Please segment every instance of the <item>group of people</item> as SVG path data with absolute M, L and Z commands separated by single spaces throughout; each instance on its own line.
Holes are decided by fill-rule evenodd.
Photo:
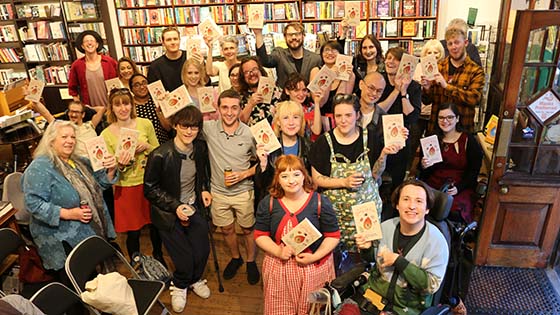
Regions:
M 417 314 L 431 303 L 431 296 L 441 285 L 449 252 L 442 234 L 424 219 L 433 203 L 432 189 L 447 188 L 447 193 L 454 196 L 454 219 L 466 222 L 472 221 L 473 192 L 483 153 L 472 135 L 474 111 L 480 100 L 485 77 L 483 71 L 467 54 L 466 24 L 454 19 L 447 29 L 444 45 L 435 40 L 427 41 L 421 55 L 435 55 L 439 62 L 439 73 L 430 81 L 419 72 L 413 80 L 396 75 L 404 50 L 394 46 L 384 53 L 374 34 L 362 38 L 347 80 L 337 80 L 323 90 L 310 93 L 306 87 L 324 65 L 333 69 L 337 55 L 344 53 L 339 39 L 325 43 L 318 54 L 303 48 L 304 27 L 298 22 L 288 23 L 283 32 L 288 48 L 276 48 L 268 55 L 261 31 L 255 29 L 257 56 L 238 58 L 236 37 L 224 37 L 220 43 L 224 61 L 215 62 L 210 52 L 205 59 L 196 53 L 190 58 L 179 48 L 180 32 L 172 27 L 161 32 L 165 53 L 150 64 L 147 77 L 140 73 L 132 59 L 124 57 L 117 61 L 99 53 L 103 43 L 97 32 L 85 31 L 78 37 L 76 46 L 86 55 L 72 63 L 68 89 L 75 100 L 68 105 L 68 121 L 55 120 L 44 104 L 36 103 L 34 108 L 50 122 L 23 179 L 26 209 L 32 214 L 31 231 L 46 269 L 62 272 L 68 252 L 88 235 L 99 235 L 111 240 L 120 232 L 127 232 L 126 248 L 129 255 L 140 250 L 140 230 L 148 224 L 155 257 L 164 263 L 161 245 L 166 247 L 175 268 L 170 291 L 173 310 L 181 313 L 185 307 L 189 288 L 203 299 L 211 295 L 203 277 L 209 254 L 208 217 L 223 233 L 231 258 L 223 272 L 224 280 L 233 279 L 245 262 L 248 284 L 257 284 L 262 276 L 256 263 L 257 247 L 265 252 L 262 270 L 265 314 L 306 314 L 309 307 L 306 296 L 361 260 L 378 263 L 365 287 L 392 301 L 390 309 L 399 314 Z M 184 84 L 193 103 L 166 119 L 149 94 L 147 85 L 160 79 L 168 92 Z M 373 201 L 385 236 L 377 247 L 356 232 L 351 206 Z M 433 165 L 421 156 L 419 166 L 421 180 L 405 180 L 421 136 L 437 133 L 444 161 Z M 281 238 L 306 218 L 321 232 L 322 237 L 298 255 Z M 270 153 L 255 143 L 249 127 L 266 118 L 271 124 L 282 148 Z M 382 115 L 403 114 L 405 126 L 398 130 L 407 145 L 384 145 Z M 103 156 L 103 169 L 94 172 L 88 160 L 85 142 L 97 136 L 96 126 L 110 151 Z M 214 113 L 201 113 L 196 89 L 210 84 L 209 75 L 219 77 Z M 277 79 L 271 102 L 266 102 L 257 87 L 261 78 L 271 74 L 264 67 L 275 69 Z M 135 154 L 120 149 L 119 135 L 128 128 L 139 132 Z M 383 200 L 380 189 L 384 172 L 389 181 L 393 201 Z M 118 76 L 123 86 L 107 92 L 104 81 Z M 394 273 L 399 279 L 393 297 L 386 296 Z M 93 118 L 85 122 L 88 110 Z M 444 46 L 450 50 L 446 58 Z

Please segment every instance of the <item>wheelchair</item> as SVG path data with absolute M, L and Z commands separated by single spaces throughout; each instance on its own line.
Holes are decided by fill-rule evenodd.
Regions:
M 468 289 L 468 283 L 473 266 L 473 259 L 472 250 L 467 245 L 465 241 L 477 227 L 477 222 L 473 222 L 467 225 L 447 220 L 454 198 L 441 191 L 433 190 L 435 201 L 426 219 L 440 230 L 446 239 L 450 252 L 449 259 L 445 275 L 440 287 L 433 296 L 433 305 L 424 310 L 420 315 L 438 315 L 449 314 L 452 308 L 456 306 L 461 300 L 465 300 Z M 374 263 L 361 263 L 324 286 L 331 292 L 333 301 L 343 301 L 348 298 L 361 296 L 361 286 L 366 283 L 370 268 L 375 268 Z M 355 301 L 360 308 L 362 314 L 376 314 L 377 311 L 369 313 L 366 309 L 367 300 L 361 301 Z

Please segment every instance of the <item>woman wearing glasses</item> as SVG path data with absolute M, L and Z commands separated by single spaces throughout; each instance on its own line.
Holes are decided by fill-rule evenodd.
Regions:
M 230 82 L 231 84 L 231 88 L 239 93 L 241 92 L 240 75 L 240 63 L 236 63 L 230 68 L 228 73 Z
M 163 144 L 152 152 L 148 159 L 144 176 L 145 196 L 151 202 L 153 223 L 158 229 L 175 266 L 171 288 L 171 301 L 174 312 L 182 312 L 185 307 L 187 288 L 191 288 L 199 297 L 206 298 L 210 297 L 210 291 L 202 277 L 208 259 L 209 251 L 208 225 L 204 208 L 210 205 L 212 198 L 209 191 L 209 176 L 210 172 L 207 143 L 201 138 L 203 124 L 202 113 L 195 106 L 188 106 L 169 118 L 176 132 L 174 139 Z
M 204 41 L 209 48 L 206 61 L 206 71 L 209 76 L 214 76 L 218 75 L 219 79 L 219 93 L 232 87 L 229 75 L 229 71 L 233 65 L 240 63 L 238 56 L 237 58 L 239 41 L 235 36 L 230 35 L 223 38 L 220 42 L 221 53 L 225 61 L 213 62 L 212 50 L 213 44 L 212 38 L 204 37 Z
M 334 80 L 328 91 L 323 91 L 323 95 L 319 102 L 321 109 L 321 115 L 329 114 L 333 112 L 332 102 L 335 95 L 340 94 L 351 94 L 354 88 L 355 76 L 351 68 L 347 70 L 350 75 L 349 81 L 342 81 L 338 79 Z M 320 55 L 325 66 L 333 70 L 336 63 L 337 56 L 344 53 L 342 46 L 336 41 L 329 41 L 322 46 L 320 50 Z M 311 83 L 320 71 L 320 67 L 316 67 L 311 70 L 310 79 Z
M 483 153 L 477 140 L 472 134 L 463 131 L 463 127 L 459 121 L 461 115 L 456 105 L 451 102 L 440 105 L 438 112 L 438 122 L 435 133 L 438 137 L 443 161 L 435 164 L 429 161 L 426 157 L 422 157 L 421 163 L 422 169 L 420 177 L 433 188 L 443 190 L 454 198 L 450 216 L 452 220 L 470 223 L 473 219 L 472 211 L 475 200 L 475 190 L 477 183 L 477 178 L 482 162 Z
M 135 73 L 130 78 L 129 83 L 130 89 L 135 97 L 133 97 L 137 116 L 139 117 L 147 119 L 151 121 L 154 127 L 156 134 L 159 143 L 163 143 L 169 140 L 170 138 L 171 125 L 164 116 L 160 108 L 156 106 L 147 88 L 148 82 L 147 77 L 140 73 Z
M 137 117 L 132 94 L 128 89 L 113 89 L 109 95 L 109 105 L 107 109 L 107 119 L 110 124 L 101 134 L 104 139 L 110 153 L 115 154 L 118 164 L 119 178 L 114 187 L 115 227 L 116 232 L 127 232 L 126 244 L 129 256 L 140 251 L 140 229 L 147 224 L 151 223 L 149 203 L 144 197 L 143 188 L 143 176 L 148 154 L 159 145 L 152 123 L 147 119 Z M 133 154 L 126 150 L 127 142 L 120 143 L 120 136 L 125 128 L 138 131 L 137 145 Z
M 374 136 L 369 131 L 358 126 L 360 104 L 357 97 L 351 94 L 337 94 L 333 100 L 333 110 L 336 127 L 332 130 L 322 135 L 312 146 L 308 157 L 311 163 L 313 182 L 323 190 L 323 194 L 329 198 L 336 212 L 341 232 L 341 246 L 335 253 L 335 260 L 337 272 L 344 272 L 360 259 L 354 242 L 355 226 L 352 213 L 351 206 L 371 201 L 375 203 L 380 218 L 382 205 L 376 180 L 379 179 L 384 169 L 387 155 L 396 153 L 403 148 L 396 145 L 382 148 L 382 140 Z M 346 251 L 350 251 L 349 260 L 342 261 Z M 408 137 L 408 129 L 400 130 L 404 135 Z

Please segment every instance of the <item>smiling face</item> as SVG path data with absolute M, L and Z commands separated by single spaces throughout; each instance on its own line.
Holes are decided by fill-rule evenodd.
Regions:
M 195 139 L 197 136 L 199 132 L 199 127 L 197 126 L 185 126 L 178 124 L 173 128 L 176 130 L 176 135 L 175 139 L 179 142 L 186 147 L 190 145 Z
M 367 75 L 364 79 L 360 81 L 359 85 L 361 92 L 361 101 L 367 104 L 372 104 L 377 102 L 381 97 L 386 85 L 386 83 L 382 75 L 374 74 L 376 73 L 372 73 Z
M 227 60 L 234 60 L 237 58 L 238 50 L 238 46 L 231 42 L 223 42 L 222 46 L 221 44 L 221 49 L 223 57 Z
M 188 65 L 186 70 L 185 77 L 186 81 L 185 82 L 186 85 L 192 87 L 198 87 L 200 83 L 200 71 L 195 65 L 191 64 L 189 65 Z
M 84 109 L 82 105 L 73 103 L 70 103 L 68 107 L 68 114 L 69 120 L 73 122 L 78 125 L 82 125 L 83 119 L 85 115 Z
M 285 113 L 280 116 L 278 121 L 280 129 L 282 133 L 289 137 L 296 136 L 300 130 L 303 122 L 303 117 L 299 113 L 295 113 Z
M 169 53 L 173 54 L 178 52 L 179 50 L 180 39 L 179 34 L 177 31 L 169 31 L 162 35 L 163 37 L 163 45 L 165 49 L 166 52 Z
M 440 52 L 437 49 L 433 48 L 429 48 L 426 52 L 426 56 L 431 56 L 431 55 L 435 56 L 436 60 L 440 60 L 441 56 Z
M 450 38 L 446 40 L 446 44 L 448 49 L 450 58 L 457 61 L 460 61 L 464 59 L 466 55 L 466 46 L 468 42 L 469 41 L 465 39 L 463 35 L 455 35 L 450 37 Z
M 394 75 L 396 74 L 400 64 L 400 60 L 397 59 L 393 54 L 389 53 L 386 54 L 385 63 L 385 68 L 388 75 Z
M 148 83 L 147 79 L 141 76 L 135 76 L 130 87 L 134 95 L 138 97 L 142 98 L 147 96 L 149 92 L 147 87 Z
M 133 66 L 127 61 L 121 61 L 119 64 L 119 77 L 126 82 L 128 82 L 134 72 Z
M 322 57 L 324 64 L 329 65 L 334 65 L 336 61 L 337 55 L 338 57 L 339 52 L 337 49 L 330 47 L 326 47 L 323 49 L 322 56 Z
M 375 59 L 377 55 L 377 50 L 375 46 L 371 40 L 369 39 L 365 39 L 362 44 L 361 51 L 362 56 L 363 56 L 366 61 L 370 61 Z
M 73 126 L 66 126 L 60 128 L 57 133 L 56 137 L 52 143 L 52 146 L 57 156 L 66 161 L 69 159 L 75 147 L 76 141 L 75 132 Z
M 451 109 L 447 108 L 447 109 L 440 110 L 437 117 L 438 121 L 438 125 L 441 130 L 442 130 L 444 134 L 452 131 L 456 130 L 456 126 L 459 120 L 459 117 L 455 115 L 455 114 Z
M 232 88 L 236 90 L 239 90 L 240 88 L 240 82 L 239 78 L 240 74 L 240 67 L 236 67 L 232 69 L 230 74 L 229 76 Z
M 335 106 L 334 111 L 334 117 L 336 125 L 336 128 L 342 136 L 351 136 L 355 132 L 357 124 L 358 117 L 358 113 L 354 109 L 352 104 L 341 103 Z
M 99 46 L 99 44 L 93 35 L 87 35 L 83 37 L 82 43 L 82 47 L 87 55 L 87 53 L 93 54 L 91 53 L 97 53 L 97 50 Z
M 427 197 L 426 192 L 423 187 L 412 185 L 405 185 L 401 190 L 399 199 L 396 207 L 399 212 L 400 220 L 401 225 L 409 230 L 415 230 L 422 227 L 425 223 L 425 217 L 429 210 L 427 207 Z
M 223 98 L 220 100 L 219 111 L 221 116 L 222 124 L 225 128 L 232 128 L 236 126 L 239 122 L 239 118 L 241 111 L 240 103 L 239 99 L 233 98 Z
M 303 43 L 304 35 L 302 30 L 289 26 L 285 31 L 285 33 L 284 33 L 287 46 L 292 50 L 297 50 L 302 47 Z
M 257 87 L 261 76 L 261 73 L 258 65 L 256 61 L 252 60 L 250 60 L 248 61 L 242 65 L 241 70 L 242 70 L 245 81 L 249 86 L 250 87 Z
M 296 194 L 304 192 L 304 180 L 305 178 L 303 172 L 300 170 L 294 170 L 290 168 L 279 174 L 278 181 L 283 190 L 285 194 Z
M 111 106 L 117 120 L 120 121 L 126 121 L 130 119 L 131 119 L 132 105 L 130 99 L 127 95 L 123 95 L 119 96 L 115 96 L 113 100 Z
M 301 104 L 303 104 L 307 98 L 309 94 L 309 92 L 304 82 L 300 81 L 295 88 L 296 89 L 290 90 L 286 88 L 285 89 L 285 93 L 289 96 L 289 100 Z

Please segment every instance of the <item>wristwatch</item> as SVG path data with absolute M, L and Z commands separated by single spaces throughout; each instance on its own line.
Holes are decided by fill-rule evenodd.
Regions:
M 401 98 L 404 98 L 409 99 L 409 94 L 408 93 L 405 95 L 401 95 Z

